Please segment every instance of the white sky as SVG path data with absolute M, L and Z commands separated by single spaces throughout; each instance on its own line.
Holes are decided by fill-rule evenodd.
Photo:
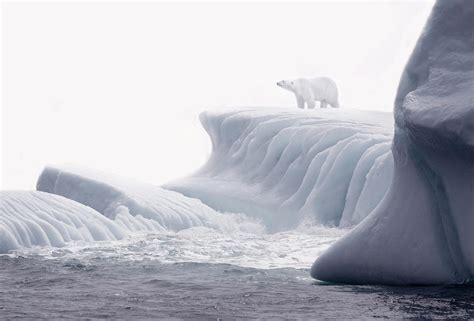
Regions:
M 238 106 L 295 106 L 294 96 L 274 84 L 281 79 L 324 75 L 332 77 L 338 83 L 342 108 L 391 110 L 400 74 L 433 5 L 433 1 L 376 2 L 252 3 L 115 3 L 108 1 L 104 3 L 2 3 L 2 56 L 1 189 L 34 189 L 38 174 L 46 164 L 71 163 L 159 184 L 189 174 L 204 163 L 210 151 L 210 143 L 197 118 L 200 111 L 213 107 Z

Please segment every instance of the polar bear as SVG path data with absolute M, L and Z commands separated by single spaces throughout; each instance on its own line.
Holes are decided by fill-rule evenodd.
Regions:
M 328 104 L 335 108 L 339 108 L 338 95 L 338 90 L 335 82 L 331 79 L 327 77 L 318 77 L 310 79 L 301 78 L 293 80 L 284 80 L 277 82 L 277 85 L 294 93 L 296 97 L 298 108 L 304 109 L 305 102 L 309 109 L 315 108 L 315 101 L 320 101 L 320 108 L 326 108 Z

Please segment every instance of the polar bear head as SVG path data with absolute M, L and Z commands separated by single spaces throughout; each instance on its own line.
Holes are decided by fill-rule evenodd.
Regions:
M 288 90 L 292 92 L 295 92 L 296 90 L 296 85 L 297 85 L 295 80 L 284 80 L 277 82 L 277 86 L 281 87 L 284 89 Z

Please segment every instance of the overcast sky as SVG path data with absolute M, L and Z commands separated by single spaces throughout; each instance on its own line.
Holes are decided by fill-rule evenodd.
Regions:
M 197 116 L 201 110 L 231 106 L 266 106 L 295 107 L 294 96 L 275 85 L 278 80 L 297 77 L 330 76 L 338 83 L 342 108 L 357 108 L 390 111 L 401 72 L 431 9 L 433 1 L 328 2 L 311 3 L 206 3 L 170 4 L 149 2 L 136 4 L 114 3 L 58 3 L 2 4 L 2 107 L 1 152 L 2 170 L 1 185 L 3 189 L 34 189 L 38 174 L 45 165 L 71 163 L 159 184 L 189 174 L 203 164 L 210 152 L 209 139 L 201 128 Z

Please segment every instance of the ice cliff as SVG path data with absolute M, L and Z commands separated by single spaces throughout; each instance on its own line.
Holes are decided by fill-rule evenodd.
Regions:
M 402 75 L 395 103 L 395 132 L 392 149 L 395 162 L 394 177 L 386 197 L 370 215 L 350 233 L 336 243 L 314 262 L 311 273 L 314 278 L 328 281 L 352 283 L 425 284 L 453 284 L 468 283 L 474 281 L 474 69 L 474 2 L 470 0 L 449 0 L 436 3 L 426 26 Z
M 393 168 L 393 161 L 390 150 L 393 128 L 392 113 L 386 113 L 322 109 L 312 110 L 249 108 L 248 109 L 209 111 L 201 114 L 200 119 L 212 142 L 212 153 L 207 163 L 193 176 L 168 183 L 165 187 L 201 200 L 208 205 L 222 211 L 241 212 L 261 219 L 271 231 L 289 229 L 305 221 L 332 226 L 350 226 L 359 222 L 374 209 L 384 196 L 390 182 Z

